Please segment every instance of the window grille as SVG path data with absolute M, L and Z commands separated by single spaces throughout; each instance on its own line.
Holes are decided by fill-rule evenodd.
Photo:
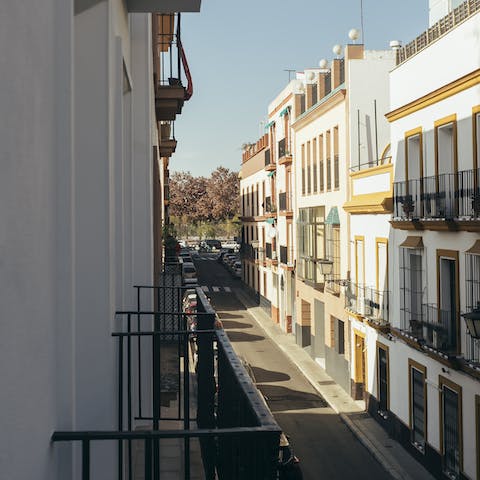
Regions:
M 423 280 L 424 276 L 423 267 L 423 250 L 400 247 L 400 329 L 404 331 L 412 333 L 412 335 L 419 338 L 422 336 L 423 304 Z
M 480 301 L 480 255 L 467 253 L 465 255 L 465 261 L 466 265 L 465 272 L 466 304 L 466 312 L 470 312 L 477 307 Z M 466 328 L 465 337 L 465 356 L 468 361 L 480 364 L 480 340 L 471 337 L 467 329 Z
M 425 377 L 423 372 L 411 366 L 411 396 L 412 394 L 411 403 L 412 407 L 411 416 L 411 422 L 412 428 L 411 437 L 413 445 L 421 451 L 424 451 L 425 435 L 424 429 L 425 425 Z

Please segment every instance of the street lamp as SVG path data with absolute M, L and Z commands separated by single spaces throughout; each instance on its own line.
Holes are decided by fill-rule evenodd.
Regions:
M 329 276 L 332 274 L 333 268 L 333 261 L 332 261 L 328 259 L 321 259 L 316 261 L 319 264 L 320 268 L 320 272 L 325 276 Z
M 476 307 L 470 312 L 461 315 L 465 320 L 467 328 L 472 338 L 476 339 L 480 339 L 480 301 Z

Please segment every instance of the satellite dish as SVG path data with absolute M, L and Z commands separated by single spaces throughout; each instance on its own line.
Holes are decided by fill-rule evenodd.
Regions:
M 340 56 L 342 52 L 342 46 L 338 44 L 337 44 L 333 46 L 332 50 L 335 55 Z
M 360 32 L 357 28 L 353 28 L 348 32 L 348 36 L 350 39 L 351 40 L 355 42 L 359 38 L 360 34 Z
M 329 68 L 328 67 L 328 61 L 325 59 L 321 59 L 319 62 L 319 67 L 323 69 Z

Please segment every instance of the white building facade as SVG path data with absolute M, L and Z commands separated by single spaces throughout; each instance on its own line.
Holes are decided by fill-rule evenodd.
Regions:
M 480 67 L 478 55 L 463 55 L 458 52 L 479 50 L 480 15 L 478 2 L 465 2 L 419 37 L 426 40 L 413 49 L 410 44 L 398 52 L 397 63 L 390 76 L 391 110 L 387 116 L 391 124 L 392 156 L 394 164 L 393 213 L 389 238 L 389 266 L 388 282 L 390 293 L 390 332 L 383 348 L 386 367 L 385 388 L 388 398 L 388 413 L 383 417 L 386 425 L 406 447 L 439 478 L 480 478 L 480 340 L 474 338 L 461 315 L 473 311 L 479 300 L 479 245 L 478 162 L 480 94 Z M 456 60 L 446 67 L 448 57 Z
M 0 401 L 3 413 L 0 459 L 2 479 L 79 479 L 81 459 L 71 444 L 51 444 L 51 434 L 57 430 L 115 430 L 117 426 L 115 346 L 110 334 L 118 327 L 114 314 L 117 309 L 131 308 L 135 301 L 133 284 L 154 282 L 154 166 L 159 160 L 155 104 L 152 11 L 176 12 L 180 3 L 184 9 L 198 10 L 200 2 L 159 2 L 128 0 L 56 0 L 42 2 L 28 1 L 1 4 L 3 46 L 0 107 L 10 115 L 0 131 L 2 165 L 0 210 L 4 228 L 0 240 L 1 261 L 0 274 L 1 321 L 0 376 L 3 386 Z M 115 447 L 99 447 L 90 460 L 100 478 L 116 478 Z

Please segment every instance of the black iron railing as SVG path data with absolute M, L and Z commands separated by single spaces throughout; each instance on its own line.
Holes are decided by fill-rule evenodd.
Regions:
M 178 443 L 178 478 L 190 479 L 193 474 L 209 479 L 227 480 L 248 478 L 259 479 L 277 479 L 277 460 L 280 430 L 263 400 L 234 351 L 225 333 L 216 329 L 216 315 L 200 287 L 194 290 L 197 300 L 197 313 L 183 312 L 181 307 L 171 311 L 165 308 L 182 302 L 185 287 L 164 284 L 157 286 L 137 286 L 137 310 L 117 312 L 118 330 L 112 334 L 117 343 L 118 367 L 117 430 L 107 431 L 53 432 L 52 442 L 79 442 L 81 446 L 81 461 L 79 468 L 83 480 L 102 478 L 98 465 L 98 458 L 109 467 L 119 480 L 132 480 L 141 476 L 147 480 L 156 480 L 162 478 L 165 442 L 176 439 Z M 177 430 L 165 428 L 165 421 L 180 421 L 181 427 Z M 193 465 L 198 465 L 198 458 L 193 461 L 195 455 L 200 458 L 204 473 L 192 472 Z M 108 451 L 103 445 L 108 442 L 114 447 Z M 158 304 L 159 310 L 144 308 Z M 176 277 L 176 269 L 172 267 L 172 276 Z M 191 449 L 196 441 L 198 449 Z M 196 390 L 192 385 L 196 380 Z
M 348 282 L 345 292 L 345 307 L 357 314 L 361 315 L 375 323 L 381 325 L 389 323 L 389 291 L 381 291 L 367 286 Z
M 409 311 L 403 311 L 401 318 L 401 330 L 409 336 L 415 338 L 422 347 L 439 353 L 446 356 L 455 355 L 458 349 L 457 340 L 457 315 L 450 311 L 441 309 L 437 305 L 429 304 L 422 304 L 417 306 L 412 305 Z
M 441 219 L 478 220 L 480 216 L 480 170 L 476 169 L 434 176 L 394 183 L 394 218 L 403 220 L 422 219 L 430 220 Z
M 287 153 L 286 138 L 282 138 L 278 143 L 278 159 L 280 159 L 286 155 Z
M 480 339 L 476 339 L 471 336 L 467 330 L 465 333 L 465 358 L 468 363 L 478 366 L 480 366 Z

